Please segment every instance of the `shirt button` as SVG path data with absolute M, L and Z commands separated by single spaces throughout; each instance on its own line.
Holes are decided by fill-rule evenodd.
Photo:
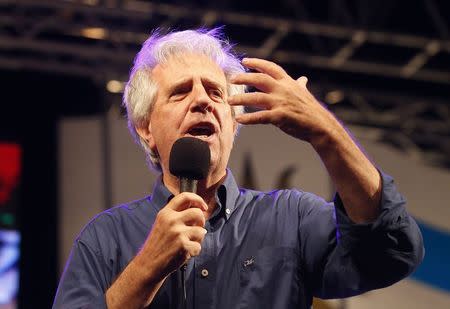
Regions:
M 228 216 L 231 212 L 231 210 L 227 208 L 225 211 L 227 215 L 228 213 Z
M 201 275 L 204 279 L 205 278 L 207 277 L 209 273 L 207 269 L 202 269 L 201 271 Z

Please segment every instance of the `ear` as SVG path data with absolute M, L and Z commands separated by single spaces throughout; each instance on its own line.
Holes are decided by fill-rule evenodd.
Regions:
M 233 135 L 235 138 L 239 127 L 239 123 L 235 120 L 233 122 Z
M 151 128 L 151 124 L 150 123 L 146 126 L 139 127 L 135 127 L 136 130 L 138 134 L 141 138 L 145 140 L 148 146 L 152 151 L 156 152 L 156 143 L 155 143 Z
M 238 133 L 239 127 L 239 123 L 236 121 L 235 116 L 236 115 L 234 107 L 231 107 L 231 110 L 233 122 L 233 134 L 236 138 L 236 134 Z

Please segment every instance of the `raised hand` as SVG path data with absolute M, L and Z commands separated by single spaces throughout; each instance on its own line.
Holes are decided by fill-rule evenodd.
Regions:
M 245 67 L 258 71 L 255 73 L 243 73 L 233 76 L 230 81 L 235 84 L 254 86 L 262 92 L 257 92 L 234 95 L 229 97 L 228 102 L 231 105 L 241 105 L 260 108 L 261 110 L 253 113 L 249 113 L 236 116 L 236 120 L 242 124 L 266 124 L 270 123 L 275 125 L 288 134 L 300 139 L 311 142 L 333 128 L 340 127 L 339 123 L 331 113 L 316 100 L 306 87 L 307 78 L 303 76 L 296 80 L 292 78 L 278 65 L 270 61 L 254 58 L 245 58 L 242 62 Z

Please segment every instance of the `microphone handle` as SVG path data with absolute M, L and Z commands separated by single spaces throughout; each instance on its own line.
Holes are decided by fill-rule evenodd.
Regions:
M 180 177 L 180 193 L 183 192 L 190 192 L 195 193 L 197 192 L 197 188 L 198 180 L 188 178 L 184 177 Z
M 181 308 L 183 309 L 187 309 L 187 304 L 186 283 L 186 274 L 187 264 L 184 264 L 181 268 L 181 285 L 180 289 L 181 299 Z M 198 180 L 192 179 L 185 177 L 180 177 L 180 193 L 183 192 L 190 192 L 195 193 L 197 192 L 197 188 Z

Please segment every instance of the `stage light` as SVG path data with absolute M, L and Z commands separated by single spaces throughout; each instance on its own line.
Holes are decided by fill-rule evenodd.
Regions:
M 107 34 L 107 30 L 103 28 L 85 28 L 81 29 L 81 35 L 87 38 L 96 39 L 102 39 L 106 38 Z
M 94 6 L 99 4 L 99 1 L 95 0 L 84 0 L 83 2 L 84 4 Z
M 338 90 L 334 90 L 328 92 L 325 97 L 325 102 L 330 105 L 340 103 L 344 98 L 344 94 L 342 91 Z
M 112 93 L 122 93 L 124 90 L 124 82 L 123 82 L 116 80 L 111 80 L 107 82 L 106 87 L 107 90 Z

